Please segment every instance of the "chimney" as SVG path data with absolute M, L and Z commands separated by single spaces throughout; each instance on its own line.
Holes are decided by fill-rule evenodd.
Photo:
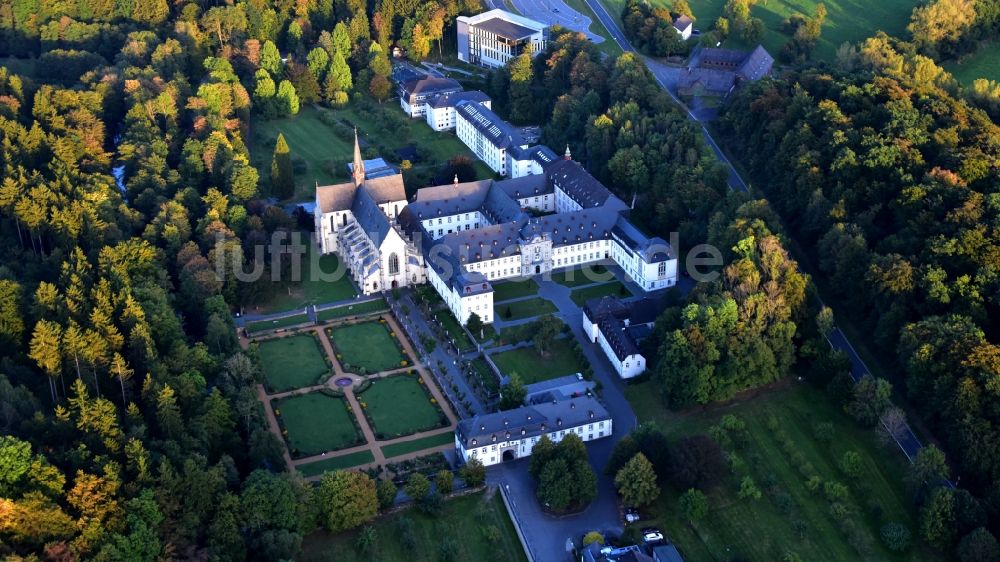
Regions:
M 568 143 L 564 154 L 564 159 L 567 160 L 572 160 L 572 157 L 569 145 Z

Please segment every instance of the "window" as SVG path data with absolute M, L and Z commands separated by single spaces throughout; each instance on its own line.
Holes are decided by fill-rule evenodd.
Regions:
M 399 275 L 399 261 L 397 253 L 391 253 L 388 260 L 389 275 Z
M 661 278 L 662 277 L 666 275 L 666 262 L 664 261 L 659 264 L 658 269 L 658 274 Z

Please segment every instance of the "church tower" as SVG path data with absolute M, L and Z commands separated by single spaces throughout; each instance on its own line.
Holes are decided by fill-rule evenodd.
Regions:
M 353 165 L 353 177 L 355 185 L 359 187 L 364 183 L 365 177 L 365 173 L 364 162 L 361 155 L 357 133 L 357 129 L 355 128 L 354 156 Z

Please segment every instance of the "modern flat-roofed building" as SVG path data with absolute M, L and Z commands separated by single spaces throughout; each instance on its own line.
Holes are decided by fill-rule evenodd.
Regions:
M 536 54 L 544 50 L 546 45 L 546 25 L 500 9 L 495 9 L 473 16 L 459 16 L 457 20 L 458 58 L 467 63 L 494 68 L 504 67 L 509 60 L 518 56 L 527 49 Z

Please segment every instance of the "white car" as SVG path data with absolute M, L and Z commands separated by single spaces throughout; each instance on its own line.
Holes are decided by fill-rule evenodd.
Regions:
M 661 531 L 657 529 L 652 528 L 648 528 L 643 530 L 643 541 L 648 544 L 651 543 L 657 543 L 663 541 L 664 537 Z

